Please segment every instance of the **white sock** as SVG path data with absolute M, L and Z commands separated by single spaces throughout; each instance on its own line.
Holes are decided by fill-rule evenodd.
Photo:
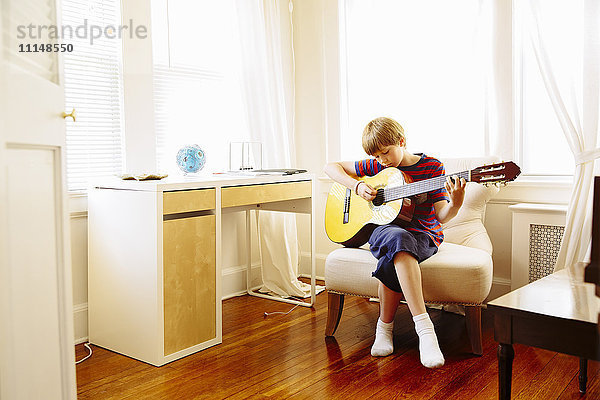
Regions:
M 393 352 L 393 321 L 389 323 L 385 323 L 380 319 L 378 319 L 377 324 L 375 339 L 371 349 L 371 356 L 387 356 Z
M 413 317 L 413 320 L 415 324 L 415 329 L 419 337 L 420 360 L 423 365 L 428 368 L 435 368 L 443 366 L 445 361 L 442 353 L 439 347 L 437 337 L 435 333 L 434 326 L 427 312 Z

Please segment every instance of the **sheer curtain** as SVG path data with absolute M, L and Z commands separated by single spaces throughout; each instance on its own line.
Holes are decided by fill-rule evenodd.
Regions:
M 555 269 L 568 268 L 570 272 L 576 271 L 575 264 L 585 259 L 590 243 L 592 199 L 591 191 L 594 172 L 594 162 L 600 155 L 600 148 L 597 147 L 600 80 L 600 31 L 598 25 L 600 18 L 600 4 L 595 0 L 583 0 L 563 5 L 567 8 L 577 7 L 577 13 L 572 17 L 581 19 L 581 35 L 576 35 L 571 47 L 576 48 L 583 43 L 581 50 L 572 57 L 568 54 L 551 53 L 555 46 L 549 47 L 549 31 L 557 25 L 548 23 L 553 17 L 548 9 L 558 10 L 555 1 L 530 1 L 530 35 L 533 49 L 545 87 L 570 148 L 576 165 L 573 177 L 573 187 L 568 209 L 566 226 Z M 567 13 L 554 14 L 559 18 L 567 18 Z M 581 271 L 577 271 L 576 279 L 581 279 Z
M 291 40 L 287 40 L 286 33 L 291 25 L 291 14 L 288 10 L 288 2 L 276 0 L 235 0 L 242 56 L 242 89 L 251 139 L 263 143 L 263 168 L 285 168 L 295 166 L 294 128 L 293 59 L 291 49 Z M 268 212 L 257 212 L 257 224 L 259 231 L 259 248 L 261 253 L 263 286 L 260 291 L 283 297 L 310 297 L 310 286 L 297 280 L 299 259 L 298 243 L 295 214 Z

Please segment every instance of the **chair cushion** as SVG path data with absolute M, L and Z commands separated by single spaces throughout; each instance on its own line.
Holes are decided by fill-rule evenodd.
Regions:
M 492 260 L 490 254 L 480 249 L 444 242 L 440 247 L 437 254 L 420 264 L 422 276 L 425 301 L 431 303 L 440 303 L 481 304 L 489 293 L 492 281 Z M 370 275 L 376 268 L 377 260 L 368 250 L 357 248 L 341 248 L 335 250 L 327 256 L 325 268 L 325 278 L 327 290 L 347 294 L 369 297 L 378 297 L 377 289 L 379 281 Z
M 445 238 L 445 242 L 452 243 L 484 250 L 489 254 L 492 254 L 492 244 L 483 223 L 486 205 L 489 200 L 498 189 L 495 187 L 491 188 L 487 188 L 477 183 L 469 182 L 466 187 L 464 202 L 457 215 L 447 223 L 442 225 Z

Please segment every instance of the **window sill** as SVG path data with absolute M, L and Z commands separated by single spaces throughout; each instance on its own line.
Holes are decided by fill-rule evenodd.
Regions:
M 522 175 L 515 181 L 510 183 L 510 185 L 518 186 L 523 187 L 527 187 L 548 188 L 548 187 L 560 189 L 571 189 L 573 182 L 573 176 L 551 176 L 529 175 Z
M 87 191 L 83 190 L 81 191 L 68 191 L 68 197 L 71 199 L 75 198 L 79 198 L 83 197 L 87 198 Z
M 68 210 L 71 217 L 76 216 L 82 216 L 82 213 L 85 213 L 87 216 L 88 204 L 88 196 L 87 191 L 72 191 L 68 193 Z

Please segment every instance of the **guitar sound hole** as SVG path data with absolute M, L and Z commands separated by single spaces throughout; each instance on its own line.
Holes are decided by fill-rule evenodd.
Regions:
M 378 189 L 377 192 L 375 199 L 374 198 L 372 202 L 374 206 L 381 206 L 384 202 L 384 190 L 382 189 Z

